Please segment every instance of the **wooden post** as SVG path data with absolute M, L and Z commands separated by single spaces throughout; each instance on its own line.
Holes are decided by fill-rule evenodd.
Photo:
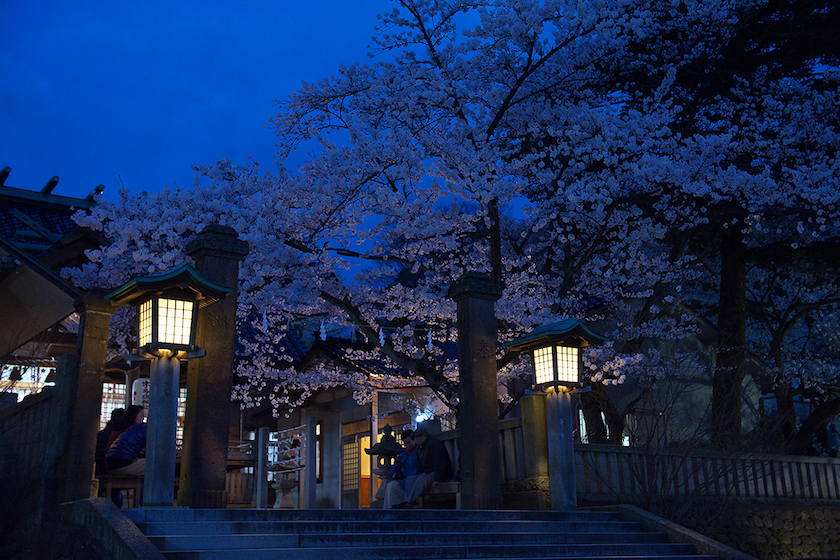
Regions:
M 378 392 L 374 392 L 371 404 L 371 414 L 370 445 L 372 449 L 377 442 L 379 426 L 378 415 Z M 376 495 L 379 479 L 376 473 L 378 466 L 377 462 L 378 456 L 374 455 L 368 455 L 369 466 L 370 470 L 369 499 L 369 503 L 373 503 L 376 499 Z
M 316 508 L 317 472 L 317 418 L 313 415 L 308 415 L 306 423 L 305 474 L 305 497 L 307 510 Z

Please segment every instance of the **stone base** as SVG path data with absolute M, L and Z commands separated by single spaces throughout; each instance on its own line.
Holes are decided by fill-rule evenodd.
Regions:
M 499 510 L 504 509 L 504 501 L 501 494 L 493 495 L 478 495 L 468 496 L 462 492 L 461 495 L 461 507 L 464 509 L 487 510 Z
M 179 492 L 178 497 L 178 505 L 195 508 L 226 508 L 228 499 L 227 490 L 199 490 L 191 492 Z
M 545 510 L 549 509 L 550 503 L 544 492 L 536 491 L 524 491 L 522 492 L 512 492 L 503 494 L 504 500 L 504 508 L 508 510 L 528 510 L 532 511 Z
M 276 482 L 272 485 L 277 494 L 277 498 L 273 506 L 276 509 L 295 509 L 294 501 L 292 500 L 291 493 L 294 489 L 298 487 L 298 481 L 284 479 Z

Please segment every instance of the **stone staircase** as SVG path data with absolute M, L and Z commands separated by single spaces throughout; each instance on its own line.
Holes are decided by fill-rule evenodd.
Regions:
M 639 523 L 619 521 L 615 513 L 586 511 L 571 512 L 431 510 L 317 510 L 142 508 L 123 511 L 163 554 L 165 558 L 175 560 L 277 560 L 355 560 L 496 559 L 681 560 L 712 560 L 718 557 L 695 554 L 691 545 L 668 543 L 665 534 L 643 532 Z

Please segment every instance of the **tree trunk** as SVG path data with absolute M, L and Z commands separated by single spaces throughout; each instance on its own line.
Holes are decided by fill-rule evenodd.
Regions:
M 498 204 L 498 198 L 495 197 L 490 200 L 488 207 L 488 211 L 491 223 L 489 232 L 491 269 L 492 269 L 491 277 L 493 281 L 503 287 L 502 255 L 501 244 L 501 228 Z
M 716 364 L 714 375 L 711 414 L 711 441 L 713 446 L 717 448 L 737 447 L 741 439 L 741 420 L 743 365 L 745 355 L 746 315 L 745 297 L 746 287 L 746 248 L 739 224 L 734 225 L 722 235 L 720 250 L 721 264 L 720 293 L 718 319 L 718 346 Z
M 790 392 L 790 388 L 784 376 L 784 367 L 782 347 L 784 335 L 780 332 L 776 332 L 774 336 L 771 346 L 775 366 L 777 371 L 776 375 L 774 392 L 778 414 L 778 425 L 782 435 L 785 446 L 789 445 L 795 438 L 797 429 L 796 417 L 793 400 Z

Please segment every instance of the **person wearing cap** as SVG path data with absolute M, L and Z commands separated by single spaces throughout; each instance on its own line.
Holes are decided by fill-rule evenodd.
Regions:
M 435 486 L 439 483 L 451 481 L 454 471 L 447 451 L 443 443 L 431 436 L 425 427 L 420 427 L 412 433 L 418 449 L 418 474 L 407 477 L 404 492 L 405 501 L 392 506 L 397 509 L 410 509 L 419 508 L 417 501 L 419 497 L 427 488 Z

